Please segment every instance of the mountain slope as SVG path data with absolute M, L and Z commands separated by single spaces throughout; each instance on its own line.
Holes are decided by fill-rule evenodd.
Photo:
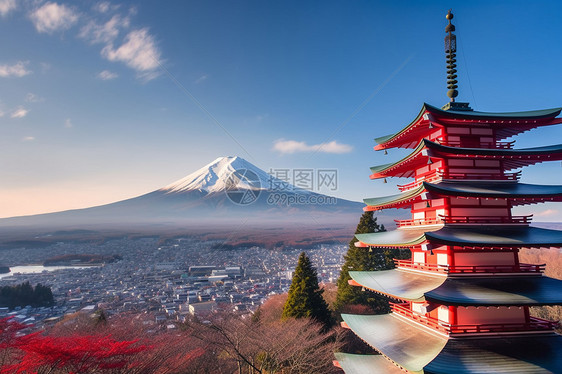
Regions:
M 271 176 L 247 161 L 239 157 L 220 157 L 209 164 L 181 179 L 162 188 L 144 195 L 110 204 L 94 207 L 47 214 L 1 219 L 0 226 L 31 226 L 38 225 L 84 227 L 91 225 L 118 225 L 122 226 L 140 224 L 171 225 L 233 223 L 243 220 L 257 224 L 316 222 L 320 224 L 339 223 L 350 220 L 353 225 L 362 211 L 363 204 L 342 199 L 338 199 L 295 187 Z

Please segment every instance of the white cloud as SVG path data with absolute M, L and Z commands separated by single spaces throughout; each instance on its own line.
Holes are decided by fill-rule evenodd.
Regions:
M 554 209 L 547 209 L 541 212 L 536 213 L 533 215 L 540 217 L 544 217 L 553 216 L 559 213 L 558 210 Z
M 64 127 L 67 128 L 72 128 L 73 126 L 73 125 L 70 118 L 67 118 L 64 123 Z
M 112 5 L 108 2 L 104 1 L 98 3 L 93 6 L 93 9 L 101 13 L 106 13 L 110 10 L 111 6 Z
M 10 12 L 16 8 L 16 1 L 14 0 L 0 0 L 0 14 L 1 16 L 5 16 Z
M 33 93 L 28 93 L 25 97 L 25 101 L 31 103 L 35 103 L 44 101 L 44 98 L 40 97 L 37 95 Z
M 309 145 L 305 142 L 301 142 L 293 140 L 289 140 L 279 139 L 274 142 L 273 150 L 285 154 L 289 154 L 307 152 L 317 152 L 339 154 L 348 153 L 352 151 L 353 147 L 350 145 L 338 143 L 336 141 L 332 141 L 328 143 L 324 143 L 315 145 Z
M 29 111 L 23 107 L 21 106 L 17 108 L 11 113 L 11 118 L 23 118 L 27 115 Z
M 38 32 L 52 33 L 53 31 L 60 30 L 64 30 L 69 28 L 77 22 L 78 18 L 78 14 L 70 8 L 64 5 L 60 5 L 56 3 L 48 2 L 35 10 L 29 15 Z
M 4 111 L 0 110 L 0 117 L 3 117 L 5 115 Z
M 207 74 L 203 74 L 203 75 L 199 77 L 199 78 L 194 81 L 195 84 L 197 84 L 201 83 L 206 80 L 207 80 L 209 76 Z
M 13 65 L 9 65 L 5 64 L 0 66 L 0 77 L 22 77 L 33 72 L 27 69 L 28 61 L 20 61 Z
M 35 139 L 35 137 L 31 136 L 27 136 L 23 138 L 22 137 L 22 141 L 27 142 L 36 140 Z
M 79 37 L 89 40 L 92 43 L 105 43 L 106 45 L 113 42 L 117 37 L 119 35 L 120 29 L 129 27 L 130 23 L 130 19 L 127 17 L 123 18 L 118 15 L 114 15 L 110 20 L 105 23 L 99 24 L 94 21 L 91 21 L 80 30 Z
M 118 74 L 110 71 L 108 70 L 104 70 L 99 73 L 98 73 L 97 77 L 102 80 L 110 80 L 114 79 L 118 77 Z
M 112 44 L 105 46 L 102 51 L 102 56 L 106 58 L 110 61 L 121 61 L 138 72 L 139 76 L 147 80 L 155 78 L 158 74 L 157 70 L 161 54 L 157 47 L 153 36 L 149 34 L 148 29 L 145 28 L 132 31 L 126 36 L 125 41 L 120 47 L 114 49 Z

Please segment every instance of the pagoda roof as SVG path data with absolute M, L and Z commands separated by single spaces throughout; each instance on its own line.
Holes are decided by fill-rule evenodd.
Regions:
M 446 278 L 444 275 L 427 275 L 409 271 L 394 269 L 395 270 L 373 271 L 349 271 L 350 277 L 361 286 L 396 299 L 412 301 L 424 301 L 426 292 L 433 290 L 442 285 Z
M 378 144 L 374 149 L 379 150 L 397 147 L 408 148 L 413 148 L 419 139 L 423 138 L 430 134 L 433 130 L 428 126 L 430 122 L 445 126 L 452 124 L 461 125 L 481 123 L 496 128 L 496 135 L 501 139 L 506 138 L 539 126 L 549 125 L 559 123 L 553 119 L 560 114 L 562 108 L 516 112 L 497 113 L 468 110 L 457 111 L 453 110 L 444 110 L 428 104 L 424 103 L 419 113 L 413 121 L 401 130 L 392 134 L 376 138 L 375 140 Z M 425 113 L 429 115 L 424 117 Z
M 445 181 L 438 183 L 434 183 L 422 182 L 419 187 L 398 194 L 382 197 L 363 199 L 367 206 L 364 210 L 368 211 L 392 208 L 401 208 L 408 207 L 414 202 L 422 200 L 421 194 L 426 191 L 439 196 L 481 197 L 484 198 L 508 198 L 514 206 L 534 203 L 546 201 L 560 201 L 562 198 L 562 185 L 543 185 L 525 184 L 516 182 L 464 181 Z
M 562 305 L 562 280 L 555 279 L 540 275 L 534 276 L 501 276 L 480 277 L 448 278 L 443 284 L 435 289 L 425 293 L 425 298 L 431 301 L 435 300 L 447 305 L 478 306 L 515 306 L 526 305 L 530 306 L 549 305 Z
M 398 269 L 381 271 L 349 271 L 351 278 L 361 286 L 396 299 L 411 301 L 435 301 L 445 305 L 476 306 L 511 306 L 558 305 L 562 304 L 562 280 L 555 279 L 540 275 L 532 276 L 492 276 L 448 277 Z
M 562 348 L 562 336 L 553 333 L 542 335 L 518 336 L 490 338 L 476 338 L 450 339 L 437 357 L 424 367 L 424 374 L 444 374 L 449 373 L 462 374 L 485 373 L 526 373 L 531 374 L 559 372 L 562 367 L 562 356 L 560 352 Z
M 439 144 L 426 139 L 422 139 L 414 151 L 397 162 L 374 166 L 370 168 L 372 172 L 370 178 L 375 179 L 395 176 L 398 177 L 413 177 L 415 174 L 415 169 L 427 164 L 428 157 L 443 158 L 464 158 L 491 159 L 502 159 L 504 167 L 506 171 L 546 161 L 562 160 L 562 144 L 548 146 L 518 149 L 504 149 L 470 148 L 452 147 Z
M 383 356 L 381 355 L 365 355 L 336 352 L 334 355 L 339 367 L 343 369 L 346 374 L 372 374 L 376 368 L 376 373 L 385 374 L 404 374 L 404 371 Z
M 448 339 L 444 336 L 433 334 L 423 328 L 407 322 L 391 314 L 381 315 L 359 315 L 341 314 L 342 318 L 352 331 L 368 344 L 410 372 L 417 373 L 423 373 L 423 368 L 439 354 L 447 343 Z
M 562 247 L 562 231 L 527 226 L 507 225 L 490 226 L 476 225 L 439 226 L 415 228 L 406 228 L 374 233 L 356 234 L 356 238 L 366 246 L 381 247 L 394 247 L 405 248 L 428 241 L 445 245 L 454 245 L 476 247 Z
M 562 336 L 553 333 L 512 336 L 463 338 L 451 339 L 434 333 L 411 322 L 392 314 L 380 315 L 356 315 L 342 314 L 343 320 L 359 337 L 393 361 L 412 373 L 437 374 L 454 373 L 459 374 L 504 373 L 558 373 L 562 365 L 562 355 L 559 354 L 562 347 Z M 378 368 L 372 367 L 370 372 L 377 372 Z

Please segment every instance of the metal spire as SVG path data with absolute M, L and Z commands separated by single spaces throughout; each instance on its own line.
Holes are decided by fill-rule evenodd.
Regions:
M 447 86 L 448 90 L 447 95 L 450 99 L 451 102 L 455 102 L 455 98 L 458 96 L 457 85 L 458 81 L 456 80 L 457 76 L 456 63 L 456 37 L 453 33 L 455 30 L 455 26 L 450 22 L 454 17 L 450 9 L 445 17 L 449 22 L 445 30 L 447 34 L 445 38 L 445 50 L 447 65 Z

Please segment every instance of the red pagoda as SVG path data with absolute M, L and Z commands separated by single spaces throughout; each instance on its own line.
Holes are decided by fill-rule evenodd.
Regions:
M 442 109 L 426 104 L 411 123 L 395 134 L 375 139 L 378 144 L 374 149 L 409 148 L 414 151 L 398 162 L 372 167 L 371 179 L 395 177 L 413 177 L 413 182 L 398 187 L 401 193 L 390 196 L 365 199 L 365 210 L 374 211 L 391 208 L 407 208 L 411 210 L 411 219 L 397 221 L 397 230 L 357 235 L 357 246 L 368 248 L 406 248 L 411 250 L 411 260 L 396 260 L 394 270 L 365 272 L 350 271 L 351 284 L 386 296 L 392 300 L 390 315 L 342 315 L 345 325 L 382 355 L 336 354 L 336 364 L 348 373 L 562 373 L 562 336 L 555 333 L 556 323 L 529 316 L 530 306 L 562 305 L 562 281 L 543 276 L 545 265 L 519 263 L 519 249 L 524 248 L 562 247 L 562 232 L 530 226 L 531 216 L 512 216 L 512 206 L 562 200 L 562 186 L 519 183 L 520 168 L 547 161 L 562 160 L 562 144 L 524 149 L 514 149 L 514 143 L 501 140 L 535 128 L 562 123 L 558 117 L 562 108 L 512 113 L 491 113 L 474 111 L 465 103 L 454 102 L 457 92 L 455 56 L 456 42 L 452 21 L 453 15 L 449 10 L 445 41 L 448 69 L 449 103 Z

